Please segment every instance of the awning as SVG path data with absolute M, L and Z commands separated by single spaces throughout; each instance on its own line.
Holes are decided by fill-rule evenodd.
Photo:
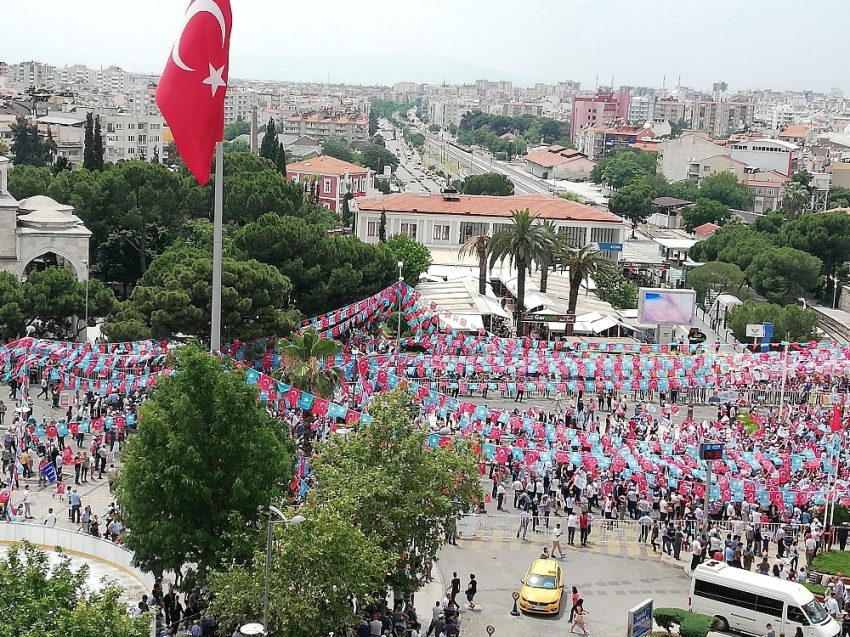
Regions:
M 598 334 L 608 330 L 618 325 L 619 323 L 618 321 L 609 316 L 606 316 L 597 321 L 593 322 L 591 325 L 593 332 Z

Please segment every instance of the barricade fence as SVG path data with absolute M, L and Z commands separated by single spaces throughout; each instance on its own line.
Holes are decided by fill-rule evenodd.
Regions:
M 667 402 L 684 407 L 690 403 L 697 405 L 710 405 L 729 402 L 736 404 L 741 398 L 746 405 L 778 406 L 781 401 L 788 406 L 806 402 L 813 405 L 828 405 L 835 401 L 840 394 L 806 393 L 795 390 L 786 390 L 783 397 L 779 389 L 690 387 L 663 392 L 647 390 L 612 390 L 612 403 L 616 403 L 622 397 L 629 401 L 659 402 L 663 398 Z M 499 383 L 490 382 L 486 392 L 482 387 L 483 383 L 471 380 L 459 383 L 455 380 L 442 378 L 405 376 L 409 381 L 423 384 L 432 389 L 460 399 L 464 398 L 486 400 L 497 396 L 507 400 L 517 398 L 518 390 L 498 389 Z M 533 403 L 536 399 L 554 402 L 557 390 L 526 389 L 523 393 L 523 401 Z M 581 392 L 587 410 L 588 399 L 592 398 L 598 403 L 597 412 L 607 412 L 607 392 Z M 562 404 L 564 408 L 569 400 L 577 401 L 580 391 L 562 390 Z
M 519 515 L 511 515 L 469 514 L 457 520 L 457 534 L 460 539 L 492 539 L 497 536 L 507 540 L 522 535 L 520 527 L 521 520 Z M 630 519 L 611 520 L 603 518 L 601 514 L 593 518 L 589 540 L 594 543 L 613 543 L 636 544 L 640 542 L 642 526 L 637 520 Z M 537 516 L 537 520 L 529 519 L 525 537 L 529 539 L 539 538 L 546 543 L 550 540 L 550 532 L 560 523 L 565 532 L 563 542 L 566 542 L 567 517 L 550 515 L 548 518 Z M 784 525 L 772 523 L 757 524 L 763 538 L 773 539 L 778 528 Z M 732 521 L 712 521 L 712 525 L 719 528 L 724 538 L 726 534 L 735 532 Z M 701 532 L 702 524 L 691 521 L 691 529 Z M 674 524 L 681 524 L 686 540 L 689 536 L 684 532 L 686 521 L 677 519 Z M 661 523 L 660 536 L 666 523 Z M 664 544 L 662 539 L 659 535 L 658 544 Z M 579 533 L 578 527 L 576 533 L 577 537 Z

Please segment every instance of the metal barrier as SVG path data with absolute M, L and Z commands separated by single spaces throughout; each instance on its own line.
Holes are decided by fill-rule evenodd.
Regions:
M 520 528 L 520 515 L 485 515 L 471 514 L 458 519 L 456 527 L 458 537 L 463 538 L 491 539 L 497 536 L 508 540 L 516 536 Z M 604 519 L 601 514 L 594 517 L 591 527 L 590 540 L 596 543 L 614 543 L 635 544 L 639 542 L 641 531 L 641 525 L 637 520 L 629 519 L 612 520 Z M 538 516 L 537 522 L 530 519 L 527 530 L 527 535 L 535 535 L 534 528 L 540 531 L 542 537 L 549 541 L 548 532 L 560 523 L 566 531 L 566 517 L 550 515 L 547 520 Z M 771 523 L 758 524 L 763 536 L 772 541 L 777 529 L 783 525 Z M 714 522 L 723 535 L 734 532 L 732 524 L 727 521 Z M 684 521 L 677 519 L 676 524 L 682 523 L 684 529 Z

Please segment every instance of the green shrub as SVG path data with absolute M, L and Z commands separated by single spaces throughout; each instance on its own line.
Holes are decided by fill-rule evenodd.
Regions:
M 683 609 L 667 608 L 659 608 L 654 610 L 653 617 L 656 623 L 663 628 L 670 634 L 673 626 L 678 624 L 680 637 L 706 637 L 709 631 L 711 631 L 717 621 L 715 617 L 691 612 Z
M 826 587 L 822 586 L 822 585 L 809 582 L 804 582 L 803 585 L 805 587 L 814 594 L 819 595 L 824 595 L 826 592 Z
M 684 615 L 686 611 L 672 608 L 656 608 L 653 613 L 653 617 L 656 623 L 663 628 L 670 634 L 673 626 L 680 624 L 683 620 Z
M 834 551 L 820 552 L 815 558 L 812 565 L 812 570 L 822 573 L 833 574 L 840 573 L 850 575 L 850 552 Z

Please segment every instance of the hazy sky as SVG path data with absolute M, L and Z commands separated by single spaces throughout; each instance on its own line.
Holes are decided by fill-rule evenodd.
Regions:
M 361 0 L 322 0 L 315 2 L 276 0 L 232 0 L 234 23 L 231 54 L 231 78 L 325 80 L 360 83 L 428 82 L 509 79 L 519 83 L 573 79 L 592 89 L 598 74 L 599 82 L 621 84 L 660 86 L 665 75 L 667 86 L 675 86 L 679 74 L 684 85 L 710 90 L 712 81 L 728 81 L 730 90 L 753 88 L 829 90 L 832 86 L 850 90 L 850 65 L 846 64 L 850 0 L 535 0 L 428 0 L 424 2 Z M 115 64 L 132 71 L 161 72 L 188 0 L 0 0 L 0 59 L 9 63 L 33 58 L 59 66 L 81 62 L 93 68 Z

